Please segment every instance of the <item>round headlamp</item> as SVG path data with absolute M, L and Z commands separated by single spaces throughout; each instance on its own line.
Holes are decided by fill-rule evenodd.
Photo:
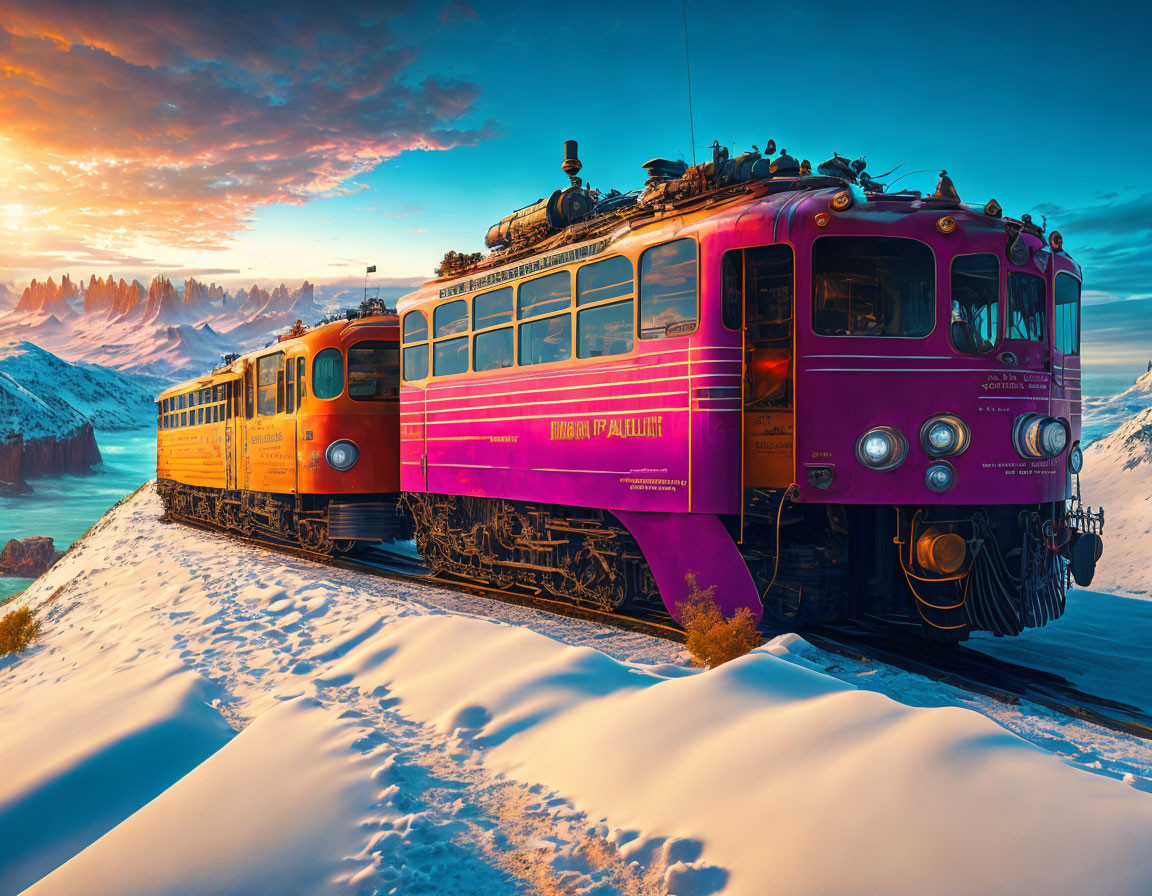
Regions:
M 944 461 L 936 461 L 928 467 L 925 476 L 925 482 L 928 488 L 935 492 L 945 492 L 953 487 L 955 480 L 955 471 L 951 464 Z
M 1034 414 L 1026 414 L 1016 419 L 1013 428 L 1013 443 L 1018 455 L 1027 458 L 1050 458 L 1059 456 L 1067 446 L 1069 433 L 1067 424 L 1063 420 Z
M 1068 457 L 1068 464 L 1070 471 L 1074 474 L 1079 474 L 1083 467 L 1083 453 L 1078 443 L 1071 448 Z
M 967 426 L 959 417 L 949 414 L 941 414 L 928 419 L 921 428 L 920 437 L 923 448 L 932 457 L 959 455 L 965 451 L 970 441 L 970 432 Z
M 907 441 L 899 431 L 890 426 L 879 426 L 867 430 L 858 440 L 856 447 L 857 459 L 865 466 L 875 470 L 889 470 L 899 466 L 907 456 L 908 448 Z
M 325 453 L 325 458 L 330 467 L 341 472 L 349 470 L 354 467 L 359 458 L 359 450 L 355 444 L 347 440 L 338 440 L 329 445 Z

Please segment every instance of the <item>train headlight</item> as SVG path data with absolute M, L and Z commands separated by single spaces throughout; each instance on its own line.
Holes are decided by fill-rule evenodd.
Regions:
M 1049 417 L 1043 417 L 1037 414 L 1026 414 L 1016 419 L 1013 428 L 1013 444 L 1019 455 L 1026 458 L 1050 458 L 1059 456 L 1067 446 L 1069 434 L 1067 425 L 1064 421 Z
M 341 472 L 349 470 L 359 461 L 359 451 L 356 445 L 346 440 L 339 440 L 330 444 L 326 450 L 325 458 L 330 467 Z
M 949 463 L 942 461 L 937 461 L 929 466 L 925 475 L 925 482 L 928 487 L 935 492 L 944 492 L 951 489 L 955 481 L 955 471 Z
M 1068 465 L 1071 472 L 1078 475 L 1081 471 L 1083 467 L 1083 452 L 1079 444 L 1075 444 L 1070 451 L 1068 457 Z
M 920 437 L 923 448 L 932 457 L 959 455 L 965 451 L 970 441 L 970 432 L 967 426 L 960 418 L 950 414 L 941 414 L 928 419 L 921 428 Z
M 830 206 L 833 210 L 842 211 L 849 209 L 853 204 L 853 197 L 850 191 L 846 190 L 837 193 L 833 196 L 830 202 Z
M 875 470 L 887 470 L 896 468 L 904 461 L 908 451 L 907 441 L 899 431 L 890 426 L 880 426 L 867 430 L 859 439 L 856 446 L 857 459 L 864 465 Z

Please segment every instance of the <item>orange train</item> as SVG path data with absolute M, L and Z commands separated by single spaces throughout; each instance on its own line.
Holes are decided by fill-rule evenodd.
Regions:
M 158 398 L 157 484 L 166 512 L 249 534 L 259 531 L 299 542 L 304 548 L 325 553 L 349 549 L 357 542 L 387 540 L 408 535 L 408 526 L 397 511 L 399 487 L 399 330 L 396 316 L 370 312 L 368 316 L 328 323 L 306 331 L 300 328 L 259 351 L 232 358 L 209 374 L 168 389 Z

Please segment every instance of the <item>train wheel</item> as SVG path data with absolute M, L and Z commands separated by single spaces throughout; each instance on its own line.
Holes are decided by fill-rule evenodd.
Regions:
M 301 546 L 308 550 L 320 553 L 329 554 L 333 552 L 333 544 L 328 536 L 326 523 L 321 520 L 302 520 L 298 527 L 298 536 Z

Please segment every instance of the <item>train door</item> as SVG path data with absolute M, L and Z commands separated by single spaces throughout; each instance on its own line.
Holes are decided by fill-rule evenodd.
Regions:
M 742 298 L 744 343 L 743 360 L 742 475 L 745 501 L 750 490 L 787 488 L 793 480 L 795 426 L 793 396 L 794 279 L 794 253 L 789 245 L 777 244 L 728 252 L 724 257 L 726 285 L 739 283 Z
M 243 372 L 242 400 L 243 408 L 242 416 L 238 418 L 238 433 L 240 448 L 239 462 L 240 478 L 240 486 L 245 493 L 251 489 L 251 477 L 252 457 L 249 450 L 250 444 L 250 435 L 249 428 L 255 416 L 255 373 L 254 366 L 249 362 L 245 360 Z
M 299 459 L 298 455 L 299 439 L 297 420 L 298 405 L 297 400 L 297 357 L 289 355 L 285 360 L 283 370 L 279 372 L 280 387 L 284 397 L 284 408 L 288 423 L 286 433 L 288 445 L 291 484 L 292 493 L 299 494 Z
M 236 483 L 235 459 L 234 455 L 235 447 L 234 427 L 236 423 L 234 413 L 234 381 L 229 380 L 221 387 L 224 391 L 224 432 L 225 490 L 235 490 Z

